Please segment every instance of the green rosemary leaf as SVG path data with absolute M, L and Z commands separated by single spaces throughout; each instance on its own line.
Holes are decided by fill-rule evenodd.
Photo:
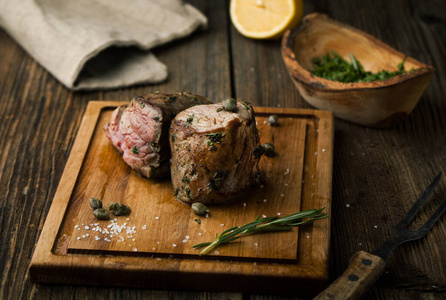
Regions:
M 206 243 L 202 243 L 194 245 L 193 244 L 193 248 L 199 248 L 210 245 L 211 244 L 213 243 L 210 242 L 204 242 Z
M 224 231 L 220 234 L 222 236 L 229 232 L 233 230 L 235 230 L 239 227 L 235 226 L 237 227 L 232 227 Z

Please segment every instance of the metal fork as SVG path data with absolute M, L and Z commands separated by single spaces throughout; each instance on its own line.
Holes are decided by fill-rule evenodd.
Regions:
M 429 185 L 397 225 L 392 228 L 390 237 L 374 251 L 370 253 L 362 251 L 357 252 L 352 258 L 349 266 L 343 274 L 327 288 L 318 295 L 315 299 L 358 299 L 375 282 L 385 269 L 386 261 L 394 248 L 402 243 L 422 238 L 433 226 L 446 210 L 446 199 L 441 203 L 439 208 L 435 211 L 425 224 L 417 230 L 409 230 L 407 227 L 417 213 L 432 193 L 440 180 L 442 173 L 440 172 Z

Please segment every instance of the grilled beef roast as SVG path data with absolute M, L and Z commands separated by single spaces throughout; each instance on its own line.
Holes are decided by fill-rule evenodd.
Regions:
M 188 93 L 170 94 L 160 94 L 156 93 L 135 97 L 128 105 L 117 108 L 112 115 L 111 121 L 105 125 L 104 129 L 108 138 L 121 154 L 125 162 L 136 171 L 143 176 L 150 178 L 161 178 L 169 175 L 169 160 L 170 156 L 169 145 L 169 128 L 171 120 L 177 113 L 195 105 L 212 103 L 212 101 L 205 97 Z
M 257 150 L 262 149 L 259 145 L 259 136 L 252 106 L 248 103 L 238 102 L 234 112 L 222 110 L 222 104 L 201 105 L 192 107 L 178 114 L 172 122 L 170 133 L 170 144 L 172 156 L 171 177 L 176 199 L 188 203 L 200 202 L 206 204 L 220 203 L 237 197 L 254 183 L 258 174 L 258 163 L 260 156 Z

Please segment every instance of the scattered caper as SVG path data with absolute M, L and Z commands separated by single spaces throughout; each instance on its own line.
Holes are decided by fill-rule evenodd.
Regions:
M 270 126 L 274 126 L 278 125 L 278 115 L 273 114 L 275 115 L 270 115 L 268 119 L 268 123 Z
M 117 203 L 113 201 L 108 204 L 108 209 L 111 211 L 116 210 L 118 207 L 118 203 Z
M 96 219 L 101 220 L 108 220 L 110 219 L 110 215 L 107 210 L 106 210 L 102 208 L 98 208 L 93 211 L 93 213 Z
M 232 111 L 236 110 L 237 106 L 237 101 L 233 98 L 230 98 L 223 100 L 222 105 L 223 110 L 228 111 Z
M 274 156 L 275 154 L 275 146 L 271 143 L 266 143 L 262 145 L 262 147 L 264 150 L 264 154 L 269 157 Z
M 130 214 L 131 210 L 129 206 L 121 203 L 112 202 L 108 204 L 108 206 L 109 210 L 116 216 L 125 216 Z
M 96 198 L 90 198 L 90 206 L 91 206 L 93 210 L 95 210 L 99 208 L 102 208 L 102 201 Z
M 204 204 L 200 203 L 193 203 L 192 205 L 192 209 L 195 214 L 198 215 L 204 215 L 209 212 Z

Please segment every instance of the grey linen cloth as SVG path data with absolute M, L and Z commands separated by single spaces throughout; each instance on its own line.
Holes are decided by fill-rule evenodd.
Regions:
M 188 35 L 196 29 L 207 25 L 207 19 L 200 12 L 190 5 L 179 0 L 0 0 L 0 25 L 37 61 L 68 88 L 76 90 L 85 90 L 114 88 L 145 83 L 157 83 L 166 79 L 168 75 L 167 68 L 148 49 Z

